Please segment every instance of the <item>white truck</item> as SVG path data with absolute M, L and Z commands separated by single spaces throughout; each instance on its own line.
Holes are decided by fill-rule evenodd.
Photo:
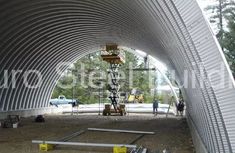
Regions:
M 63 95 L 60 95 L 59 97 L 55 99 L 51 99 L 50 101 L 50 105 L 55 105 L 56 106 L 66 104 L 71 104 L 73 107 L 77 105 L 78 104 L 78 100 L 74 99 L 65 99 L 67 98 Z

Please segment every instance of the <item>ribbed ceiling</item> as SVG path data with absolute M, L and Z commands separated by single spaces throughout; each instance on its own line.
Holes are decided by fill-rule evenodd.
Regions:
M 12 70 L 22 70 L 23 72 L 16 75 L 17 82 L 15 89 L 10 88 L 0 89 L 0 111 L 9 111 L 47 107 L 53 89 L 60 76 L 55 69 L 60 62 L 72 62 L 87 54 L 98 50 L 107 43 L 116 43 L 121 46 L 142 50 L 162 61 L 171 68 L 175 68 L 179 81 L 183 81 L 184 70 L 195 70 L 196 78 L 196 88 L 189 87 L 183 91 L 187 104 L 187 116 L 189 121 L 193 128 L 199 135 L 208 152 L 215 153 L 226 153 L 235 151 L 235 105 L 234 101 L 235 97 L 235 92 L 234 88 L 228 89 L 229 82 L 234 87 L 230 71 L 223 55 L 198 5 L 195 0 L 20 0 L 14 1 L 4 0 L 0 0 L 0 64 L 1 86 L 4 82 L 4 70 L 8 70 L 9 74 Z M 43 82 L 40 88 L 34 89 L 26 88 L 23 83 L 23 73 L 28 70 L 36 70 L 41 72 L 43 77 Z M 200 88 L 200 65 L 202 65 L 202 71 L 206 76 L 210 70 L 224 68 L 223 73 L 227 79 L 225 81 L 225 87 L 219 89 L 211 87 L 211 84 L 216 84 L 219 80 L 218 76 L 213 76 L 211 80 L 202 79 L 203 88 Z M 38 78 L 34 75 L 29 76 L 30 83 L 36 83 Z M 9 76 L 9 82 L 13 77 Z M 66 70 L 66 66 L 61 69 Z M 193 77 L 189 75 L 189 80 Z

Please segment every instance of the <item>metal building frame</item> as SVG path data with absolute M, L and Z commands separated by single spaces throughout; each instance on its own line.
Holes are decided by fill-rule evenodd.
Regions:
M 183 91 L 187 104 L 188 111 L 187 114 L 188 119 L 198 152 L 202 152 L 201 149 L 205 152 L 216 153 L 230 153 L 235 152 L 235 117 L 234 113 L 235 109 L 235 95 L 234 82 L 226 60 L 200 8 L 195 0 L 18 0 L 14 1 L 0 0 L 0 66 L 0 81 L 2 88 L 0 90 L 0 112 L 6 112 L 20 110 L 22 111 L 47 107 L 52 92 L 60 75 L 56 70 L 56 66 L 62 62 L 72 62 L 89 53 L 99 50 L 101 45 L 111 42 L 116 43 L 120 46 L 124 46 L 145 51 L 150 55 L 159 59 L 170 67 L 176 69 L 179 83 L 183 81 L 184 70 L 195 70 L 196 88 L 189 87 Z M 217 70 L 222 68 L 221 72 L 224 76 L 224 87 L 218 88 L 210 86 L 219 82 L 219 76 L 213 75 L 210 80 L 206 79 L 200 80 L 200 71 L 206 76 L 213 70 Z M 43 81 L 40 87 L 35 89 L 25 87 L 23 77 L 28 75 L 28 84 L 37 84 L 38 78 L 34 73 L 26 74 L 30 70 L 36 70 L 42 74 Z M 61 72 L 67 69 L 68 64 L 61 64 Z M 2 87 L 8 80 L 9 87 Z M 12 79 L 17 80 L 15 84 L 10 83 Z M 200 83 L 205 86 L 202 89 Z M 17 73 L 11 73 L 17 70 Z M 195 76 L 189 76 L 190 79 Z

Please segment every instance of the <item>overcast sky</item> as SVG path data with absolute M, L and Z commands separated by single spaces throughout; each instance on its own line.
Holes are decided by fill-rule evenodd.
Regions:
M 202 8 L 204 8 L 211 4 L 216 2 L 216 0 L 197 0 L 199 4 Z
M 198 1 L 200 6 L 203 8 L 204 8 L 209 5 L 214 3 L 219 0 L 196 0 Z M 235 0 L 232 0 L 234 1 L 235 1 Z

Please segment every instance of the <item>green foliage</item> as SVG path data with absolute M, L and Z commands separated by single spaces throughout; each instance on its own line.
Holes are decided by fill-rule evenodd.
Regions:
M 67 88 L 65 91 L 66 86 L 71 85 L 73 81 L 72 82 L 72 77 L 70 76 L 63 76 L 58 83 L 56 87 L 53 92 L 52 97 L 53 98 L 58 98 L 59 95 L 66 95 L 67 98 L 72 98 L 73 94 L 72 96 L 72 90 L 71 88 Z
M 92 103 L 97 103 L 99 100 L 99 94 L 101 91 L 101 96 L 104 92 L 106 94 L 102 100 L 104 102 L 109 102 L 108 96 L 110 96 L 106 93 L 108 81 L 107 69 L 109 69 L 109 63 L 103 61 L 101 57 L 99 51 L 88 55 L 82 58 L 75 63 L 74 63 L 72 67 L 67 70 L 68 75 L 64 75 L 59 81 L 52 94 L 52 98 L 56 98 L 60 95 L 64 95 L 68 98 L 72 98 L 79 99 L 81 102 L 89 104 Z M 140 61 L 138 57 L 131 53 L 126 51 L 125 54 L 126 63 L 122 64 L 119 70 L 123 73 L 121 77 L 122 79 L 119 81 L 121 85 L 120 92 L 130 92 L 133 88 L 137 88 L 143 92 L 144 96 L 145 102 L 152 102 L 153 97 L 150 93 L 150 88 L 149 86 L 150 82 L 149 78 L 153 78 L 155 74 L 151 72 L 143 71 L 133 71 L 133 82 L 132 86 L 129 79 L 131 74 L 129 69 L 144 68 L 144 63 Z M 101 77 L 93 81 L 94 85 L 99 82 L 103 82 L 105 84 L 102 89 L 92 88 L 89 84 L 89 77 L 94 71 L 97 72 L 94 76 Z M 63 88 L 64 85 L 72 85 L 73 81 L 72 75 L 76 77 L 76 83 L 72 89 L 72 87 L 68 88 Z M 102 75 L 99 72 L 103 72 L 107 74 Z M 84 82 L 81 81 L 84 80 Z
M 228 61 L 230 65 L 230 67 L 233 73 L 234 78 L 235 76 L 235 15 L 229 17 L 231 18 L 228 23 L 228 27 L 229 31 L 227 32 L 225 32 L 224 41 L 224 43 L 223 41 L 226 51 L 225 49 L 225 54 Z
M 144 96 L 144 102 L 147 103 L 152 103 L 153 101 L 153 96 L 149 94 L 145 93 Z
M 218 32 L 216 36 L 225 54 L 227 61 L 229 62 L 230 68 L 232 71 L 234 77 L 235 75 L 235 22 L 234 24 L 235 18 L 235 4 L 234 0 L 218 0 L 218 3 L 214 5 L 211 5 L 206 8 L 207 11 L 211 11 L 213 14 L 210 19 L 211 23 L 213 24 L 217 24 Z M 228 30 L 229 31 L 224 30 L 226 29 L 225 26 L 227 22 Z
M 232 0 L 217 0 L 217 3 L 213 5 L 209 5 L 205 10 L 210 11 L 210 13 L 213 15 L 210 17 L 210 21 L 211 23 L 216 25 L 218 29 L 217 37 L 221 45 L 222 49 L 226 48 L 225 47 L 224 40 L 223 42 L 225 31 L 225 23 L 229 20 L 231 15 L 234 14 L 235 8 L 235 2 Z

